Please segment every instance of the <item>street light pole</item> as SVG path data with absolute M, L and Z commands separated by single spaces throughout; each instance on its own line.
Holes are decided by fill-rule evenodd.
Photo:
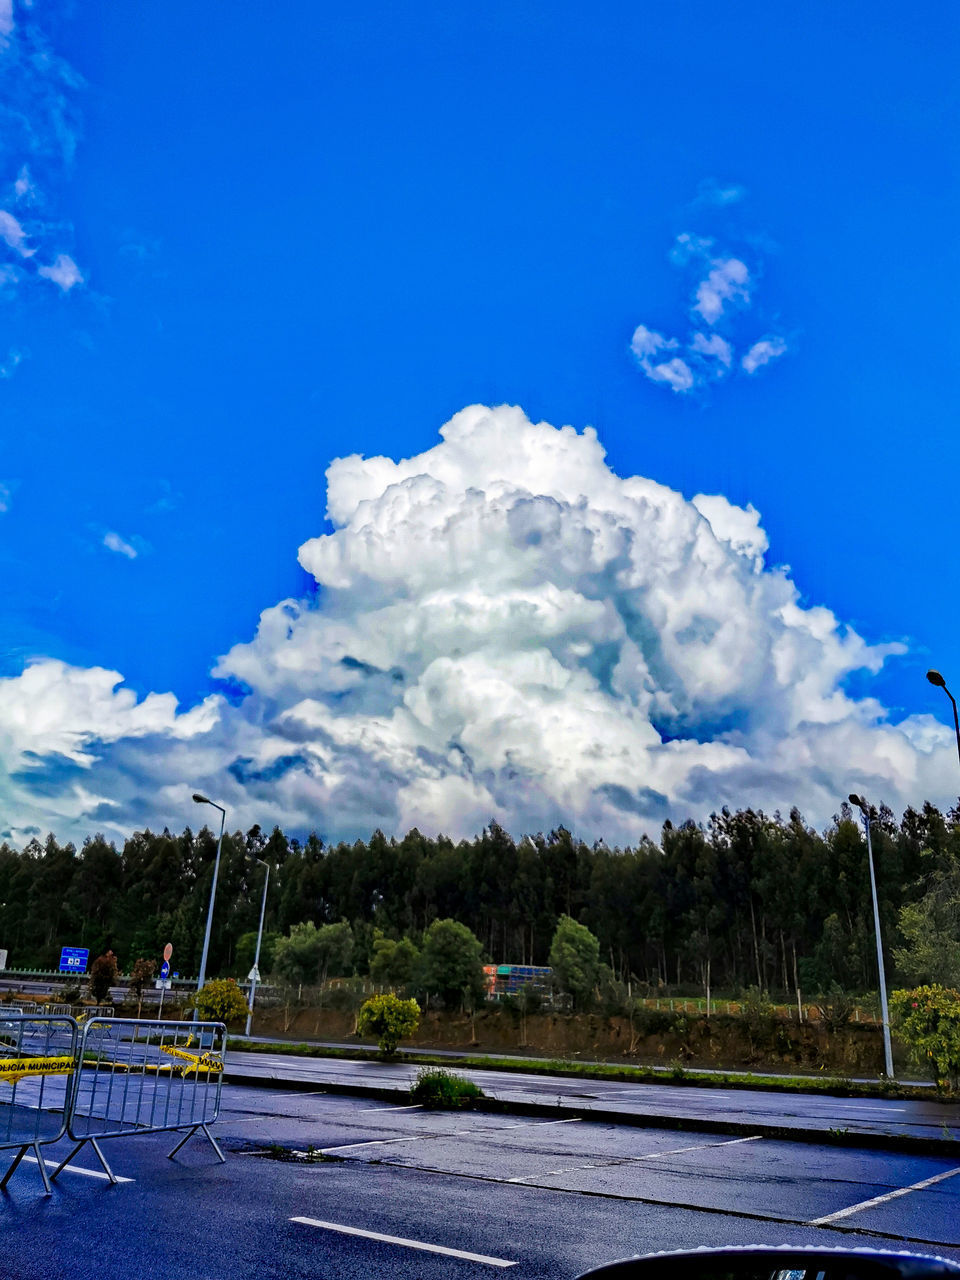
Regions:
M 849 801 L 860 809 L 865 829 L 875 929 L 877 956 L 880 988 L 886 1076 L 892 1080 L 894 1075 L 884 964 L 882 948 L 880 919 L 872 850 L 870 808 L 862 796 L 850 794 Z
M 263 931 L 270 867 L 268 863 L 259 859 L 254 860 L 266 868 L 256 949 L 251 981 L 250 998 L 245 1033 L 249 1037 L 251 1033 L 252 1018 L 256 992 L 257 983 L 259 979 L 259 960 Z
M 927 680 L 934 686 L 942 688 L 949 698 L 952 705 L 958 752 L 958 758 L 960 758 L 960 718 L 958 718 L 958 712 L 957 703 L 947 686 L 944 678 L 939 671 L 932 669 L 927 671 L 926 676 Z
M 193 793 L 193 799 L 196 803 L 210 805 L 221 812 L 221 826 L 218 841 L 207 918 L 200 968 L 197 986 L 197 993 L 201 990 L 205 982 L 206 970 L 211 932 L 215 898 L 220 860 L 225 818 L 225 809 L 200 793 Z M 195 1004 L 193 1021 L 197 1020 L 197 1009 Z

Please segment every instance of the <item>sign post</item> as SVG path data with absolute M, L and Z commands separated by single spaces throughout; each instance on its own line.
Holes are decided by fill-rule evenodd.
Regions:
M 162 1019 L 162 1013 L 165 991 L 171 988 L 172 984 L 169 977 L 170 971 L 170 960 L 173 948 L 172 943 L 168 942 L 165 946 L 163 952 L 163 960 L 160 972 L 160 978 L 156 985 L 160 990 L 159 1019 Z

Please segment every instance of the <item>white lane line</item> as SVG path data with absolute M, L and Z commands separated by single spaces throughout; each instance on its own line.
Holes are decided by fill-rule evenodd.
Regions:
M 900 1197 L 926 1188 L 960 1174 L 960 1166 L 906 1187 L 900 1188 L 833 1213 L 810 1221 L 806 1225 L 820 1226 L 829 1224 L 864 1210 L 883 1204 Z
M 98 1170 L 93 1170 L 72 1165 L 67 1165 L 62 1172 L 72 1173 L 104 1180 L 110 1180 L 105 1172 Z M 130 1183 L 135 1180 L 131 1178 L 115 1175 L 116 1183 Z M 44 1164 L 54 1169 L 58 1167 L 59 1162 L 51 1159 L 45 1159 Z M 37 1159 L 32 1156 L 25 1156 L 23 1161 L 37 1164 Z
M 416 1109 L 421 1109 L 421 1104 L 407 1104 L 409 1105 L 379 1107 L 375 1108 L 361 1109 L 359 1113 L 364 1114 L 387 1111 L 402 1111 Z
M 515 1129 L 525 1127 L 546 1127 L 550 1125 L 568 1124 L 580 1122 L 580 1117 L 570 1119 L 544 1122 L 540 1121 L 487 1129 L 473 1129 L 432 1133 L 380 1140 L 369 1140 L 322 1149 L 321 1154 L 333 1154 L 346 1150 L 375 1145 L 388 1145 L 426 1140 L 442 1140 L 453 1136 L 480 1135 L 496 1134 L 508 1129 Z
M 907 1108 L 884 1106 L 876 1106 L 867 1104 L 863 1105 L 858 1105 L 854 1104 L 842 1109 L 848 1111 L 873 1111 L 885 1114 L 896 1112 L 903 1113 L 907 1111 Z
M 760 1140 L 761 1134 L 749 1137 L 719 1142 L 703 1143 L 681 1148 L 649 1153 L 639 1156 L 618 1157 L 547 1172 L 515 1177 L 505 1180 L 509 1183 L 521 1183 L 533 1178 L 558 1176 L 572 1172 L 598 1168 L 619 1166 L 686 1153 L 691 1151 L 730 1146 Z
M 634 1088 L 595 1095 L 598 1099 L 606 1100 L 624 1097 L 630 1097 L 640 1101 L 644 1100 L 641 1094 L 638 1098 L 636 1088 L 643 1088 L 643 1086 L 635 1086 Z M 709 1097 L 696 1099 L 696 1101 L 729 1100 L 733 1096 L 710 1091 Z M 694 1090 L 687 1090 L 687 1096 L 689 1101 L 689 1095 Z M 670 1096 L 675 1100 L 676 1094 Z
M 433 1244 L 323 1221 L 307 1217 L 293 1217 L 289 1221 L 332 1231 L 442 1255 L 485 1264 L 505 1269 L 519 1264 L 515 1261 L 507 1260 L 487 1255 L 473 1253 Z

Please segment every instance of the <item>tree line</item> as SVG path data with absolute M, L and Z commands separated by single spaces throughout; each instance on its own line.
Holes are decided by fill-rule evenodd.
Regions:
M 415 828 L 399 840 L 377 831 L 367 840 L 326 846 L 318 836 L 291 840 L 277 827 L 268 836 L 258 827 L 224 835 L 207 975 L 246 976 L 253 954 L 266 861 L 270 870 L 261 971 L 270 972 L 278 942 L 289 960 L 306 927 L 349 926 L 350 947 L 332 947 L 324 976 L 370 972 L 387 948 L 402 967 L 403 948 L 417 952 L 434 921 L 457 920 L 475 935 L 488 962 L 545 965 L 561 916 L 584 924 L 599 941 L 599 958 L 616 981 L 649 987 L 821 993 L 835 986 L 862 993 L 876 988 L 875 946 L 866 850 L 861 828 L 845 804 L 827 830 L 816 832 L 795 809 L 788 817 L 725 809 L 705 823 L 664 824 L 658 842 L 645 837 L 630 848 L 585 843 L 563 828 L 515 839 L 494 821 L 473 841 L 426 836 Z M 172 941 L 174 971 L 193 976 L 198 971 L 216 850 L 214 833 L 187 829 L 181 833 L 138 831 L 119 847 L 96 834 L 77 847 L 33 839 L 21 850 L 0 844 L 0 946 L 9 950 L 9 967 L 55 969 L 63 945 L 89 947 L 94 956 L 112 949 L 126 973 L 140 957 L 155 958 Z M 886 807 L 874 813 L 872 831 L 884 945 L 891 978 L 960 985 L 960 811 L 924 806 L 897 819 Z

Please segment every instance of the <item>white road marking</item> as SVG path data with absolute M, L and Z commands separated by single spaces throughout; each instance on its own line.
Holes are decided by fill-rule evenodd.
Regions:
M 421 1104 L 407 1104 L 409 1105 L 379 1107 L 373 1108 L 361 1109 L 359 1113 L 364 1114 L 386 1111 L 401 1111 L 421 1108 Z
M 615 1157 L 597 1162 L 569 1167 L 544 1173 L 525 1175 L 507 1179 L 507 1183 L 521 1183 L 533 1178 L 559 1176 L 571 1172 L 618 1165 L 623 1165 L 685 1153 L 696 1150 L 730 1146 L 760 1140 L 761 1134 L 744 1138 L 697 1144 L 681 1148 L 649 1153 L 639 1156 Z
M 859 1212 L 885 1203 L 908 1194 L 921 1190 L 960 1174 L 960 1166 L 911 1185 L 895 1190 L 859 1203 L 831 1214 L 810 1221 L 806 1224 L 820 1226 L 829 1224 Z
M 346 1150 L 374 1145 L 387 1145 L 427 1140 L 440 1140 L 454 1136 L 464 1136 L 472 1134 L 485 1134 L 498 1133 L 504 1130 L 525 1127 L 546 1127 L 550 1125 L 568 1124 L 580 1122 L 580 1117 L 577 1118 L 546 1122 L 538 1121 L 513 1125 L 507 1125 L 494 1129 L 470 1129 L 439 1133 L 423 1134 L 383 1140 L 369 1140 L 322 1149 L 321 1154 L 333 1154 Z
M 73 1165 L 67 1165 L 62 1172 L 72 1173 L 104 1180 L 109 1180 L 107 1174 L 100 1170 L 93 1170 Z M 115 1175 L 116 1183 L 130 1183 L 135 1180 L 131 1178 Z M 44 1164 L 54 1169 L 58 1167 L 59 1162 L 51 1159 L 45 1159 Z M 25 1156 L 23 1160 L 36 1164 L 37 1160 L 32 1156 Z
M 515 1261 L 506 1260 L 487 1255 L 478 1254 L 376 1232 L 323 1221 L 307 1217 L 292 1217 L 290 1221 L 319 1228 L 382 1242 L 485 1264 L 505 1269 L 519 1264 Z
M 868 1105 L 861 1105 L 854 1104 L 848 1105 L 845 1109 L 851 1111 L 874 1111 L 886 1114 L 894 1112 L 898 1112 L 902 1113 L 907 1111 L 908 1108 Z
M 595 1095 L 598 1099 L 611 1099 L 622 1097 L 639 1098 L 636 1091 L 638 1087 L 642 1088 L 645 1086 L 636 1086 L 631 1088 Z M 702 1094 L 707 1093 L 708 1097 L 698 1097 L 696 1101 L 721 1100 L 730 1100 L 731 1095 L 700 1090 L 687 1090 L 686 1094 L 687 1098 L 692 1093 Z M 675 1100 L 676 1094 L 668 1095 Z M 643 1101 L 642 1094 L 638 1100 Z

